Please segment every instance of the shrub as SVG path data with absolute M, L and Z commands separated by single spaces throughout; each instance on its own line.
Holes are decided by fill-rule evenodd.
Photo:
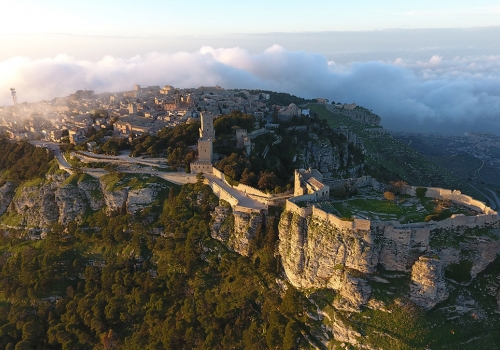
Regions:
M 472 261 L 467 260 L 463 260 L 458 263 L 450 264 L 445 270 L 445 275 L 446 277 L 455 281 L 459 283 L 466 283 L 470 282 L 471 278 Z
M 418 187 L 416 190 L 416 196 L 419 198 L 424 198 L 426 194 L 427 190 L 427 188 L 423 187 Z
M 385 199 L 390 201 L 394 201 L 395 199 L 395 194 L 389 191 L 385 191 L 384 194 L 383 193 Z

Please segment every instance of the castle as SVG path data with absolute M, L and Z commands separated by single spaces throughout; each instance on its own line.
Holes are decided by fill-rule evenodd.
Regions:
M 200 137 L 198 141 L 198 156 L 195 161 L 191 163 L 191 172 L 194 173 L 213 173 L 213 167 L 212 163 L 213 159 L 213 141 L 215 138 L 215 132 L 213 122 L 214 117 L 212 113 L 208 112 L 201 112 L 201 126 L 199 130 Z
M 280 221 L 280 238 L 279 249 L 286 275 L 293 285 L 300 288 L 333 288 L 338 266 L 355 269 L 363 273 L 372 274 L 380 266 L 387 270 L 405 272 L 413 271 L 415 263 L 423 256 L 436 256 L 441 260 L 443 269 L 450 264 L 459 263 L 461 256 L 460 251 L 468 249 L 472 263 L 471 277 L 483 270 L 496 256 L 500 243 L 494 236 L 500 236 L 500 222 L 498 213 L 483 203 L 457 191 L 438 188 L 426 188 L 425 197 L 450 201 L 473 210 L 479 214 L 469 216 L 456 214 L 440 221 L 401 223 L 395 218 L 388 220 L 357 218 L 342 218 L 321 209 L 321 205 L 315 203 L 324 200 L 326 188 L 321 185 L 321 174 L 314 170 L 299 170 L 295 172 L 295 196 L 286 201 L 286 207 Z M 378 183 L 375 179 L 367 176 L 358 179 L 340 180 L 330 186 L 348 186 L 382 188 L 383 184 Z M 402 195 L 417 196 L 417 187 L 405 185 L 401 190 Z M 455 240 L 455 248 L 439 247 L 440 240 Z M 488 234 L 475 236 L 467 233 L 476 231 Z M 304 206 L 307 202 L 312 205 Z

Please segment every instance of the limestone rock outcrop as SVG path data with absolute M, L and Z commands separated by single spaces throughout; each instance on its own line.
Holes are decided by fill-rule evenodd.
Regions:
M 59 210 L 58 220 L 61 224 L 65 225 L 72 221 L 79 221 L 85 214 L 88 204 L 87 198 L 84 192 L 79 190 L 77 186 L 69 183 L 68 185 L 56 186 L 54 191 L 55 207 Z
M 0 215 L 3 215 L 6 211 L 10 204 L 14 196 L 15 192 L 16 185 L 12 182 L 6 182 L 5 184 L 0 187 Z
M 353 329 L 345 325 L 340 318 L 336 318 L 333 323 L 333 333 L 335 340 L 341 342 L 345 342 L 353 345 L 357 345 L 359 341 L 358 340 L 361 336 L 361 334 Z
M 250 243 L 253 238 L 255 238 L 257 231 L 262 225 L 264 218 L 264 214 L 254 211 L 248 213 L 237 211 L 232 211 L 228 208 L 216 207 L 214 214 L 212 214 L 214 220 L 211 226 L 211 236 L 225 244 L 230 249 L 244 256 L 248 256 L 250 253 Z
M 128 188 L 123 188 L 116 190 L 108 190 L 106 185 L 101 182 L 102 187 L 102 191 L 106 207 L 106 211 L 108 215 L 115 212 L 119 212 L 125 209 L 128 196 Z
M 126 202 L 127 212 L 133 214 L 139 210 L 149 205 L 156 196 L 159 190 L 156 186 L 151 186 L 153 187 L 149 187 L 138 189 L 129 190 Z
M 354 312 L 359 312 L 361 307 L 367 304 L 371 294 L 372 290 L 366 279 L 360 277 L 356 277 L 348 270 L 343 270 L 337 269 L 337 271 L 328 282 L 327 287 L 334 289 L 339 291 L 339 298 L 334 299 L 334 305 L 336 309 Z
M 444 271 L 470 268 L 470 276 L 472 280 L 494 260 L 500 251 L 500 222 L 496 215 L 472 216 L 465 220 L 459 216 L 454 220 L 403 225 L 395 221 L 371 221 L 361 220 L 345 221 L 315 208 L 309 209 L 301 208 L 292 203 L 288 203 L 291 210 L 285 210 L 280 218 L 279 229 L 279 251 L 286 276 L 292 285 L 300 289 L 321 288 L 329 288 L 339 291 L 341 298 L 337 308 L 354 311 L 367 303 L 371 291 L 367 282 L 380 266 L 389 271 L 395 271 L 412 274 L 411 300 L 425 308 L 431 308 L 448 297 L 446 286 Z M 351 278 L 343 274 L 344 270 L 356 270 L 362 277 Z M 461 284 L 468 284 L 467 280 L 460 280 Z
M 55 193 L 57 186 L 55 182 L 49 182 L 48 184 L 42 183 L 31 186 L 18 187 L 11 204 L 11 210 L 22 216 L 23 219 L 20 225 L 37 227 L 46 226 L 59 220 L 59 209 L 56 203 Z
M 442 265 L 440 259 L 422 256 L 416 261 L 412 268 L 410 290 L 410 299 L 416 304 L 426 309 L 431 309 L 437 304 L 447 299 L 449 294 L 447 288 Z
M 38 179 L 23 183 L 17 187 L 14 183 L 7 182 L 0 189 L 0 216 L 12 211 L 12 223 L 6 226 L 45 227 L 57 222 L 64 225 L 74 221 L 79 222 L 91 211 L 98 211 L 107 206 L 106 210 L 108 214 L 125 210 L 132 214 L 150 204 L 165 186 L 152 182 L 141 188 L 135 188 L 130 190 L 126 187 L 110 190 L 106 189 L 105 183 L 88 175 L 82 174 L 48 174 L 45 179 Z
M 300 288 L 318 288 L 333 287 L 338 269 L 349 268 L 365 273 L 371 273 L 375 271 L 379 260 L 380 245 L 376 241 L 375 237 L 371 231 L 356 232 L 339 229 L 320 219 L 313 216 L 308 219 L 302 217 L 297 214 L 289 212 L 283 212 L 279 225 L 280 243 L 279 247 L 281 259 L 288 278 L 293 285 Z
M 89 181 L 82 181 L 77 183 L 78 189 L 84 193 L 90 207 L 94 211 L 100 210 L 104 207 L 105 203 L 100 182 L 96 179 L 93 179 Z

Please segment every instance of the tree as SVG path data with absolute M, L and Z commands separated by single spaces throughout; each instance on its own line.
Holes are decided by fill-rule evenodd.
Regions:
M 112 155 L 114 156 L 118 155 L 119 151 L 119 145 L 117 141 L 112 139 L 110 139 L 102 146 L 102 150 L 108 155 Z
M 395 195 L 394 193 L 389 191 L 385 191 L 384 194 L 383 193 L 385 199 L 390 201 L 394 201 L 395 199 Z
M 258 182 L 258 185 L 259 189 L 264 190 L 270 191 L 274 189 L 278 184 L 279 186 L 279 181 L 278 177 L 272 172 L 270 173 L 264 172 L 266 173 L 261 173 L 260 178 Z
M 255 173 L 248 168 L 245 168 L 241 176 L 240 182 L 243 184 L 254 187 L 257 183 L 257 177 Z

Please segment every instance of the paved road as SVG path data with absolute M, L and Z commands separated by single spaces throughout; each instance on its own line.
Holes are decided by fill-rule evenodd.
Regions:
M 196 183 L 196 174 L 177 172 L 164 172 L 150 169 L 126 169 L 120 170 L 120 172 L 146 174 L 155 175 L 168 181 L 178 184 Z M 266 209 L 266 205 L 246 196 L 241 192 L 232 188 L 232 187 L 212 174 L 204 174 L 205 178 L 217 184 L 231 195 L 238 200 L 238 205 L 253 209 Z M 92 157 L 87 157 L 87 152 L 80 152 L 83 154 L 76 154 L 80 159 L 84 158 L 90 161 L 96 161 L 96 157 L 101 161 L 113 163 L 132 163 L 153 166 L 157 166 L 161 163 L 165 163 L 164 159 L 149 159 L 147 160 L 129 157 L 124 155 L 118 156 L 109 156 L 89 154 Z M 60 150 L 59 144 L 45 141 L 30 141 L 32 144 L 48 148 L 54 151 L 54 155 L 57 157 L 60 167 L 70 172 L 71 166 L 66 160 Z M 82 171 L 94 177 L 99 177 L 108 173 L 106 170 L 98 168 L 82 168 Z
M 95 161 L 97 160 L 105 162 L 109 162 L 113 163 L 120 162 L 134 163 L 139 164 L 151 166 L 157 166 L 162 165 L 166 166 L 166 158 L 158 158 L 154 159 L 152 158 L 130 157 L 126 154 L 121 154 L 117 156 L 110 156 L 106 155 L 98 154 L 82 151 L 78 151 L 75 155 L 81 159 L 84 158 L 90 161 Z
M 494 207 L 491 209 L 495 209 L 497 212 L 500 208 L 500 199 L 496 193 L 496 192 L 493 191 L 488 189 L 484 189 L 489 192 L 490 192 L 493 197 L 494 197 L 496 204 L 496 208 Z
M 256 209 L 266 209 L 266 205 L 246 196 L 240 191 L 234 189 L 226 183 L 212 174 L 204 174 L 204 177 L 210 181 L 218 185 L 238 200 L 238 205 L 249 208 Z

